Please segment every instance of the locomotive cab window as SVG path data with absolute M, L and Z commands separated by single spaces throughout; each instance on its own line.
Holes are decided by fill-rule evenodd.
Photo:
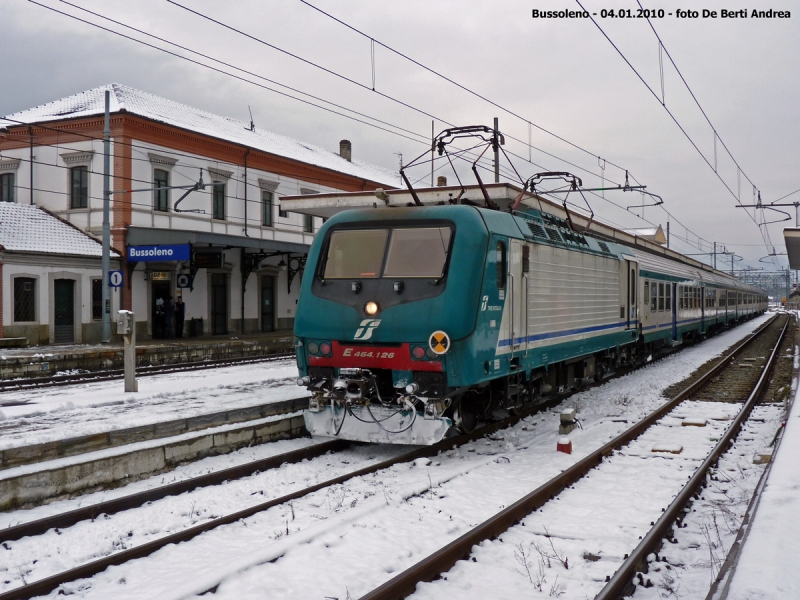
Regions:
M 323 277 L 327 279 L 348 278 L 375 278 L 379 277 L 389 231 L 385 229 L 376 230 L 345 230 L 335 231 L 331 234 Z
M 441 278 L 444 274 L 452 236 L 451 227 L 418 227 L 414 228 L 380 229 L 354 229 L 336 230 L 331 233 L 321 275 L 325 279 L 376 279 L 381 277 L 424 278 Z
M 438 278 L 443 276 L 450 243 L 451 231 L 449 227 L 439 227 L 435 228 L 421 228 L 393 229 L 383 276 L 389 277 L 419 277 Z

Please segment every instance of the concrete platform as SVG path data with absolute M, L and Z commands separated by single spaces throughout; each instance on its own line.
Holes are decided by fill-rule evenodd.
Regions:
M 111 431 L 53 441 L 10 448 L 0 450 L 0 471 L 18 466 L 43 462 L 126 445 L 133 443 L 160 439 L 220 426 L 246 422 L 304 410 L 308 405 L 308 398 L 297 399 L 275 402 L 244 408 L 233 409 L 146 425 L 119 429 Z
M 241 424 L 230 424 L 191 433 L 91 452 L 76 457 L 62 458 L 37 464 L 20 466 L 0 472 L 0 511 L 30 507 L 58 499 L 67 498 L 89 492 L 117 487 L 156 474 L 170 470 L 182 463 L 234 451 L 245 446 L 307 435 L 301 414 L 293 413 L 287 416 L 273 416 Z
M 289 332 L 275 332 L 266 334 L 213 336 L 215 337 L 144 341 L 137 344 L 137 366 L 159 365 L 245 357 L 252 357 L 293 351 L 293 334 Z M 43 377 L 76 370 L 85 371 L 94 371 L 123 367 L 123 346 L 118 344 L 98 345 L 41 346 L 22 348 L 0 348 L 0 379 Z
M 781 599 L 792 600 L 800 598 L 800 571 L 796 568 L 800 546 L 800 466 L 798 459 L 800 449 L 800 388 L 796 393 L 785 423 L 785 428 L 746 514 L 740 535 L 729 552 L 729 556 L 706 600 L 730 600 Z

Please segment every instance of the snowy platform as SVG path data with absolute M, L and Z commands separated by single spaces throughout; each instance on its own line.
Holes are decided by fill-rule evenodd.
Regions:
M 276 332 L 271 334 L 219 336 L 204 338 L 140 341 L 137 345 L 137 366 L 157 365 L 255 356 L 293 351 L 293 337 L 291 332 Z M 0 348 L 0 378 L 9 379 L 25 377 L 44 377 L 60 374 L 69 374 L 77 370 L 90 371 L 113 368 L 123 368 L 123 346 L 118 344 L 97 345 L 83 344 L 63 346 L 40 346 L 24 348 Z M 0 396 L 0 406 L 4 405 L 6 394 Z
M 800 469 L 797 458 L 800 452 L 800 390 L 796 390 L 793 404 L 786 422 L 784 435 L 777 450 L 750 524 L 745 534 L 737 562 L 729 571 L 717 589 L 713 600 L 800 599 L 800 572 L 797 568 L 798 545 L 800 537 Z
M 65 439 L 114 432 L 161 423 L 201 417 L 214 413 L 257 407 L 267 404 L 305 397 L 307 393 L 296 385 L 297 370 L 293 360 L 281 360 L 197 371 L 156 375 L 139 379 L 139 393 L 124 393 L 123 381 L 110 381 L 2 394 L 1 399 L 12 404 L 0 407 L 0 450 L 60 441 Z

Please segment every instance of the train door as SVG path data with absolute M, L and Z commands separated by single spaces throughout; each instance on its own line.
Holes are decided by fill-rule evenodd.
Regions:
M 523 275 L 523 244 L 517 240 L 510 240 L 508 263 L 508 289 L 510 305 L 509 310 L 510 321 L 509 325 L 512 354 L 523 345 L 527 326 L 525 322 L 525 307 L 527 292 Z
M 700 298 L 701 320 L 701 332 L 705 332 L 705 321 L 706 287 L 699 287 Z
M 672 290 L 670 307 L 671 315 L 671 332 L 673 341 L 677 341 L 677 308 L 678 300 L 677 296 L 678 288 L 676 283 L 672 283 L 670 284 L 666 284 L 671 286 Z
M 638 314 L 637 309 L 637 276 L 638 266 L 635 261 L 626 259 L 627 277 L 626 318 L 626 327 L 630 329 L 637 327 Z

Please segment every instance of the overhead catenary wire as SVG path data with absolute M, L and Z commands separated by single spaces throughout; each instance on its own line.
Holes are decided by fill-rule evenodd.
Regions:
M 581 9 L 589 14 L 589 18 L 592 22 L 653 96 L 662 106 L 681 132 L 695 149 L 697 152 L 738 204 L 740 201 L 737 195 L 730 187 L 702 151 L 667 105 L 661 101 L 657 92 L 652 88 L 610 37 L 603 29 L 594 17 L 585 8 L 580 0 L 575 0 Z M 766 247 L 769 249 L 772 245 L 768 229 L 761 224 L 751 215 L 747 213 L 748 215 L 758 227 Z M 668 57 L 672 60 L 668 52 L 667 53 Z M 651 28 L 654 26 L 650 23 Z
M 258 85 L 261 87 L 266 87 L 254 82 L 250 81 L 247 79 L 227 72 L 221 69 L 218 69 L 214 67 L 198 61 L 185 57 L 181 55 L 147 43 L 132 37 L 126 35 L 96 24 L 74 16 L 52 8 L 48 6 L 42 4 L 38 2 L 34 2 L 31 0 L 33 3 L 56 12 L 85 23 L 89 25 L 97 27 L 101 29 L 120 36 L 135 42 L 140 43 L 155 49 L 160 50 L 167 53 L 177 57 L 182 58 L 189 61 L 199 65 L 219 72 L 244 81 Z M 87 11 L 101 18 L 107 19 L 111 21 L 120 25 L 121 26 L 130 27 L 125 24 L 103 16 L 96 13 L 92 13 L 91 11 Z M 181 46 L 165 40 L 165 43 L 169 43 L 186 50 L 190 52 L 196 52 L 196 51 L 189 49 L 184 46 Z M 242 72 L 251 73 L 251 72 L 245 70 L 235 66 L 231 64 L 230 68 L 238 70 Z M 583 168 L 568 161 L 564 161 L 571 165 L 584 170 L 587 172 L 591 173 L 591 171 Z M 509 138 L 522 144 L 527 145 L 523 141 L 519 139 L 509 135 Z M 564 160 L 557 156 L 542 150 L 541 151 L 558 160 Z M 511 174 L 504 170 L 504 176 L 511 179 L 515 179 Z M 135 28 L 130 28 L 141 33 L 145 35 L 152 35 L 144 32 Z M 59 0 L 70 6 L 77 6 L 63 0 Z M 258 187 L 256 185 L 249 182 L 246 184 L 254 187 Z M 156 39 L 162 40 L 165 38 L 159 38 L 156 36 L 150 36 Z M 619 208 L 623 208 L 618 205 L 612 202 L 611 204 Z M 230 65 L 230 63 L 225 63 L 219 60 L 220 64 Z M 208 56 L 201 53 L 196 53 L 200 56 L 204 56 L 204 57 Z M 142 147 L 143 149 L 152 150 L 152 148 L 146 147 Z M 340 115 L 348 118 L 352 118 L 351 116 L 347 115 Z M 381 121 L 372 117 L 366 117 L 377 121 Z M 443 119 L 440 120 L 443 122 L 449 124 L 449 122 Z M 609 161 L 609 163 L 619 168 L 622 168 L 617 165 L 615 165 Z M 393 131 L 389 131 L 389 132 L 397 135 L 397 132 Z M 218 60 L 211 57 L 208 59 L 216 61 Z M 321 108 L 325 110 L 330 110 L 325 107 L 317 107 Z M 525 160 L 524 158 L 512 153 L 523 160 Z M 331 102 L 324 100 L 320 100 L 323 102 L 329 103 Z M 287 95 L 291 98 L 296 99 L 292 95 Z M 342 114 L 335 111 L 329 111 L 338 114 Z M 186 155 L 191 157 L 196 159 L 196 157 L 191 155 Z M 532 164 L 536 164 L 531 161 L 525 161 Z M 365 123 L 367 124 L 373 126 L 375 124 L 370 123 Z M 600 177 L 602 177 L 598 175 L 592 172 L 593 175 Z M 275 85 L 284 85 L 276 82 Z M 271 91 L 276 91 L 269 88 L 265 88 Z M 421 143 L 428 143 L 427 140 L 425 142 L 419 141 Z M 80 7 L 76 7 L 82 10 L 86 10 Z M 307 102 L 301 99 L 298 99 L 302 102 Z M 638 215 L 634 215 L 638 218 L 642 218 Z M 256 77 L 262 77 L 257 75 L 252 75 Z M 398 127 L 393 125 L 390 124 L 391 127 Z M 430 114 L 423 111 L 423 114 Z M 181 176 L 186 177 L 186 175 L 181 174 Z M 635 180 L 636 180 L 634 176 L 630 176 Z M 344 110 L 349 110 L 351 109 L 344 108 Z M 390 97 L 389 97 L 391 100 L 396 100 Z M 315 106 L 317 104 L 309 103 Z M 306 94 L 303 92 L 297 92 L 299 93 Z M 427 136 L 418 136 L 423 137 L 427 138 Z M 378 44 L 383 45 L 379 41 Z M 411 140 L 413 141 L 417 141 L 419 140 Z M 537 150 L 541 150 L 538 147 Z M 238 167 L 240 165 L 234 165 Z M 358 120 L 362 123 L 363 121 Z M 383 128 L 378 127 L 382 130 Z M 173 2 L 173 4 L 178 4 Z M 290 89 L 295 89 L 294 87 Z M 514 116 L 519 116 L 518 114 Z M 650 222 L 645 220 L 645 222 Z M 524 121 L 528 122 L 527 120 Z M 248 34 L 243 34 L 246 35 Z M 268 80 L 271 81 L 273 80 Z M 280 93 L 282 92 L 277 92 Z M 333 104 L 335 103 L 330 103 Z M 340 106 L 342 105 L 337 105 Z M 413 134 L 416 135 L 418 134 Z M 231 163 L 226 163 L 229 164 Z M 480 167 L 483 168 L 485 167 Z

